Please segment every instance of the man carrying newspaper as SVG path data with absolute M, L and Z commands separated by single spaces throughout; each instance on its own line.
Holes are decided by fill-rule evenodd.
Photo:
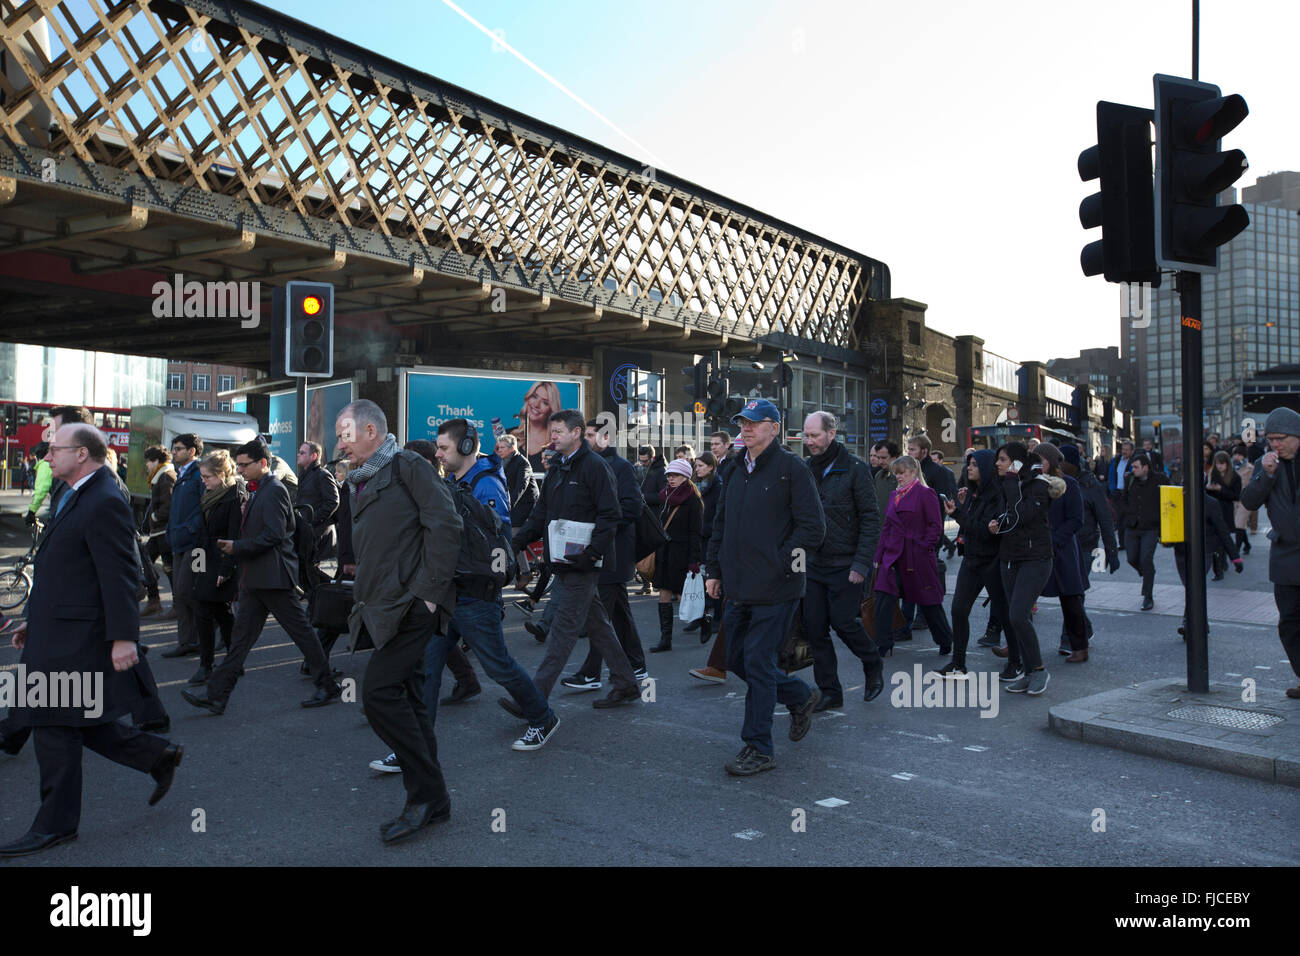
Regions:
M 601 562 L 614 560 L 615 532 L 621 513 L 612 472 L 602 459 L 593 453 L 584 437 L 585 417 L 577 410 L 563 410 L 550 416 L 550 434 L 557 453 L 545 477 L 538 502 L 523 527 L 515 532 L 512 547 L 517 551 L 540 537 L 545 541 L 545 558 L 555 576 L 551 599 L 556 612 L 546 642 L 546 653 L 533 681 L 546 699 L 562 672 L 580 635 L 585 632 L 609 666 L 614 687 L 607 697 L 592 702 L 595 708 L 602 709 L 637 700 L 640 695 L 632 668 L 615 635 L 608 614 L 596 596 Z M 503 697 L 500 705 L 513 714 L 516 706 L 513 700 Z

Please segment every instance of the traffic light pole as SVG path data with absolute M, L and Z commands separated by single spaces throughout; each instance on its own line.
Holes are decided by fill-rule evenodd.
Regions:
M 294 459 L 290 462 L 286 462 L 290 468 L 296 470 L 297 453 L 306 439 L 307 417 L 308 412 L 307 395 L 307 379 L 303 377 L 295 377 L 295 443 L 293 451 Z
M 1191 271 L 1179 271 L 1177 282 L 1181 305 L 1181 339 L 1184 464 L 1183 471 L 1184 506 L 1185 587 L 1188 691 L 1195 693 L 1208 693 L 1207 592 L 1205 568 L 1204 499 L 1204 481 L 1201 442 L 1203 411 L 1203 374 L 1201 273 Z

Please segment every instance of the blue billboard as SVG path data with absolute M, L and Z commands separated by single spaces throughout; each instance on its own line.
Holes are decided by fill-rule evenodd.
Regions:
M 402 441 L 417 439 L 435 440 L 438 426 L 446 420 L 465 417 L 479 432 L 482 447 L 485 453 L 493 449 L 494 418 L 499 420 L 501 427 L 518 438 L 520 452 L 526 456 L 536 471 L 541 471 L 541 452 L 550 444 L 548 417 L 554 412 L 566 408 L 584 409 L 582 380 L 574 377 L 551 377 L 513 376 L 505 373 L 408 371 L 404 373 L 401 397 L 404 435 L 399 436 Z
M 323 461 L 329 461 L 335 457 L 334 451 L 337 441 L 335 433 L 335 421 L 339 412 L 353 400 L 353 383 L 351 380 L 307 387 L 308 419 L 304 440 L 318 442 L 324 449 Z M 294 444 L 296 429 L 296 395 L 292 390 L 269 395 L 268 428 L 271 439 L 271 451 L 296 470 L 296 448 Z

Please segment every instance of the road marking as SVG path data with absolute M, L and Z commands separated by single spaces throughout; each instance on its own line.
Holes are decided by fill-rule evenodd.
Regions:
M 827 808 L 833 808 L 846 805 L 850 802 L 834 797 L 830 797 L 822 800 L 815 801 L 816 804 Z
M 1271 670 L 1271 666 L 1261 665 L 1255 665 L 1255 669 L 1264 670 Z
M 1225 676 L 1235 678 L 1243 676 L 1241 673 L 1226 672 Z
M 917 739 L 921 739 L 933 742 L 943 743 L 954 742 L 942 733 L 933 736 L 898 730 L 892 731 L 896 734 Z
M 968 751 L 975 752 L 985 752 L 989 749 L 985 746 L 974 745 L 968 746 L 962 748 Z
M 895 779 L 905 781 L 909 781 L 915 778 L 916 775 L 908 772 L 901 772 L 890 775 Z
M 744 840 L 751 841 L 764 836 L 762 832 L 751 829 L 747 829 L 733 834 L 734 837 Z

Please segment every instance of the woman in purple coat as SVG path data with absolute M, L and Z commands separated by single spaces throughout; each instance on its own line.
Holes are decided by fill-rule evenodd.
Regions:
M 943 587 L 939 578 L 935 552 L 943 530 L 939 496 L 924 482 L 916 459 L 905 455 L 896 459 L 891 467 L 898 485 L 890 494 L 874 559 L 875 573 L 874 585 L 877 640 L 882 653 L 891 652 L 894 612 L 899 596 L 919 606 L 942 655 L 950 654 L 952 647 L 952 633 L 942 605 Z

